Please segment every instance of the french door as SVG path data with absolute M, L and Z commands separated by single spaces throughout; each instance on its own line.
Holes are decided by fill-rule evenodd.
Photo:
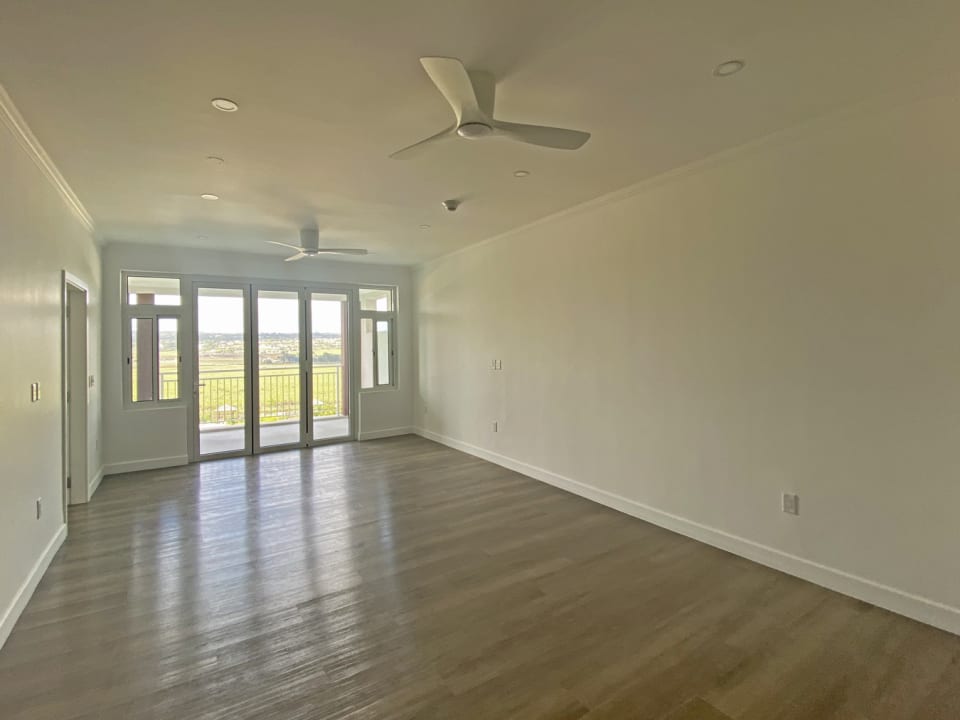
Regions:
M 306 425 L 304 421 L 304 390 L 306 383 L 306 359 L 304 355 L 304 312 L 299 289 L 254 288 L 253 335 L 255 339 L 254 364 L 254 391 L 253 414 L 255 427 L 254 440 L 254 453 L 268 448 L 294 447 L 306 443 Z
M 239 285 L 198 283 L 194 286 L 196 350 L 194 403 L 196 410 L 195 455 L 200 459 L 246 454 L 346 440 L 353 437 L 350 335 L 351 292 L 337 289 L 266 284 Z
M 251 363 L 250 308 L 250 285 L 196 284 L 194 288 L 194 307 L 195 359 L 194 363 L 195 453 L 198 458 L 250 454 L 252 447 L 252 419 L 250 413 Z

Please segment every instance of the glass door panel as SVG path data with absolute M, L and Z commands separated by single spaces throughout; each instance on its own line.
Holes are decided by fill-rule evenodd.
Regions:
M 310 296 L 311 330 L 310 334 L 311 376 L 312 440 L 321 441 L 348 437 L 350 433 L 349 413 L 348 364 L 346 336 L 348 299 L 346 294 L 313 292 Z
M 391 336 L 390 329 L 391 320 L 376 320 L 376 326 L 377 340 L 376 345 L 377 385 L 391 385 L 392 350 L 390 346 L 390 340 Z
M 251 447 L 246 413 L 249 381 L 248 328 L 247 291 L 243 288 L 217 287 L 196 287 L 196 321 L 197 353 L 195 390 L 198 415 L 198 448 L 200 456 L 247 453 Z
M 258 411 L 257 415 L 258 447 L 264 448 L 299 444 L 302 440 L 302 410 L 301 329 L 300 296 L 298 291 L 259 289 L 257 293 L 256 360 L 258 372 Z

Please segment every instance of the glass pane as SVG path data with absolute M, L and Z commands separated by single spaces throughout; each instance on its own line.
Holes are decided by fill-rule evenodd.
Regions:
M 261 291 L 257 295 L 259 391 L 259 441 L 262 448 L 300 442 L 301 401 L 300 330 L 299 294 L 294 291 Z
M 159 386 L 160 400 L 173 400 L 179 398 L 179 377 L 180 359 L 178 343 L 178 318 L 162 317 L 158 319 L 159 343 L 158 347 L 159 377 Z
M 390 289 L 359 289 L 360 306 L 362 310 L 381 311 L 393 311 L 393 291 Z
M 131 398 L 133 402 L 153 401 L 154 397 L 153 385 L 154 371 L 154 335 L 152 318 L 131 318 L 131 346 L 129 350 L 129 361 L 131 376 Z
M 198 353 L 199 447 L 201 455 L 246 450 L 245 407 L 247 384 L 245 370 L 246 345 L 244 293 L 241 289 L 197 288 Z
M 346 376 L 346 359 L 344 332 L 347 308 L 346 295 L 313 293 L 311 297 L 311 351 L 313 366 L 312 391 L 313 439 L 322 439 L 342 437 L 349 435 L 349 427 L 347 403 L 348 399 Z
M 133 305 L 181 305 L 181 299 L 180 282 L 179 278 L 169 278 L 130 276 L 127 279 L 128 304 Z
M 360 325 L 360 354 L 361 366 L 360 370 L 361 378 L 361 388 L 366 389 L 374 387 L 374 321 L 369 318 L 362 318 Z
M 377 385 L 390 385 L 392 381 L 390 376 L 391 358 L 390 331 L 390 321 L 377 321 L 376 325 L 377 331 Z

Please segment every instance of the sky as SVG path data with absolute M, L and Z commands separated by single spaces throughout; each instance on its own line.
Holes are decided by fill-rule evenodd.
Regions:
M 216 333 L 239 334 L 243 332 L 243 301 L 241 297 L 205 296 L 200 295 L 198 299 L 198 329 L 200 333 Z M 261 297 L 258 301 L 258 315 L 259 331 L 263 333 L 281 333 L 294 334 L 299 332 L 298 300 L 294 298 L 268 298 Z M 312 305 L 313 333 L 339 333 L 341 329 L 341 302 L 332 300 L 313 300 Z

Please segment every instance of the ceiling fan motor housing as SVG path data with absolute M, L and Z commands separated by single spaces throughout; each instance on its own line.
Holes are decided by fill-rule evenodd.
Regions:
M 470 122 L 460 125 L 457 129 L 457 134 L 466 139 L 477 139 L 488 136 L 492 133 L 493 128 L 488 124 L 477 122 Z

